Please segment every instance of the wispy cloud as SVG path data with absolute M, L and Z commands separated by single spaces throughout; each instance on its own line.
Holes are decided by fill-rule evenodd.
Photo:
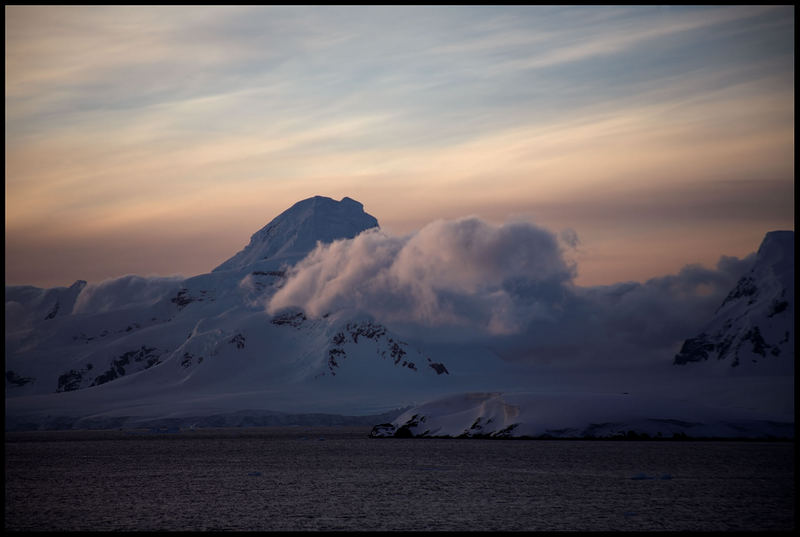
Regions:
M 582 14 L 570 12 L 569 16 L 572 21 L 568 40 L 563 32 L 553 35 L 552 39 L 544 42 L 538 51 L 527 58 L 520 58 L 497 65 L 498 70 L 510 69 L 514 70 L 552 67 L 620 53 L 633 49 L 641 49 L 648 41 L 675 36 L 698 30 L 706 30 L 728 23 L 751 19 L 773 11 L 775 7 L 763 6 L 735 6 L 712 10 L 665 11 L 660 9 L 650 10 L 616 10 L 598 22 L 598 13 L 602 14 L 602 10 L 584 9 Z
M 152 220 L 176 229 L 198 210 L 215 211 L 216 218 L 199 225 L 245 236 L 297 200 L 315 194 L 355 197 L 371 208 L 384 226 L 408 232 L 438 218 L 485 212 L 499 217 L 557 206 L 561 215 L 618 210 L 618 200 L 660 195 L 674 185 L 703 184 L 693 192 L 709 193 L 720 180 L 773 181 L 783 193 L 793 182 L 794 103 L 792 7 L 732 6 L 680 7 L 401 6 L 230 6 L 7 6 L 6 11 L 6 233 L 26 237 L 33 251 L 57 230 L 64 241 L 115 230 L 150 229 Z M 200 266 L 177 265 L 175 270 L 200 272 L 221 261 L 217 256 Z M 564 226 L 601 228 L 586 218 Z M 784 205 L 768 209 L 788 221 Z M 12 260 L 10 273 L 25 276 Z

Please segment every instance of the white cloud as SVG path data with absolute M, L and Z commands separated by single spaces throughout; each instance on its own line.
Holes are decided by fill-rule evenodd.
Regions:
M 342 309 L 364 311 L 403 334 L 430 341 L 451 339 L 481 341 L 509 360 L 539 363 L 630 364 L 669 360 L 685 338 L 696 335 L 754 259 L 752 255 L 742 260 L 723 256 L 715 269 L 689 264 L 677 273 L 640 282 L 625 282 L 607 286 L 579 287 L 574 284 L 575 267 L 562 254 L 579 241 L 574 231 L 566 234 L 563 247 L 554 233 L 524 221 L 494 226 L 475 217 L 456 220 L 439 220 L 406 237 L 394 237 L 378 230 L 365 232 L 355 238 L 318 246 L 310 255 L 290 270 L 288 280 L 266 306 L 270 313 L 296 306 L 317 317 Z
M 169 295 L 177 292 L 184 278 L 180 276 L 164 277 L 144 277 L 133 275 L 127 275 L 122 277 L 110 279 L 86 285 L 77 298 L 73 312 L 89 314 L 107 312 L 119 309 L 133 307 L 143 304 L 152 304 Z
M 449 221 L 439 220 L 406 237 L 392 237 L 380 231 L 365 232 L 355 238 L 318 246 L 309 256 L 294 267 L 285 286 L 275 294 L 268 306 L 270 313 L 286 307 L 300 307 L 313 316 L 319 316 L 336 309 L 356 309 L 366 311 L 385 321 L 415 324 L 421 327 L 460 327 L 486 334 L 510 333 L 521 328 L 525 321 L 542 316 L 548 317 L 564 286 L 569 286 L 574 273 L 572 267 L 563 259 L 557 238 L 551 232 L 528 223 L 520 222 L 494 226 L 475 217 Z

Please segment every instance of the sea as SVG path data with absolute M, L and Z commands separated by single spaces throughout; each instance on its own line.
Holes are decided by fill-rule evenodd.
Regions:
M 5 432 L 5 530 L 25 531 L 615 531 L 787 531 L 795 529 L 795 442 L 430 439 L 372 439 L 368 427 L 266 427 L 262 428 Z

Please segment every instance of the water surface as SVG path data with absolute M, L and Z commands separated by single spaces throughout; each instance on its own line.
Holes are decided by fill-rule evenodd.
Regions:
M 368 439 L 369 428 L 314 428 L 288 427 L 185 431 L 157 434 L 118 431 L 6 432 L 5 528 L 12 530 L 391 530 L 679 530 L 722 531 L 790 530 L 794 528 L 794 442 L 524 441 L 520 440 Z

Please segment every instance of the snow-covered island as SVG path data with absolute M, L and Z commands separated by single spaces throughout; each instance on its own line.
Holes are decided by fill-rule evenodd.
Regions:
M 737 438 L 785 439 L 794 437 L 794 423 L 748 418 L 741 414 L 688 405 L 682 401 L 625 394 L 585 393 L 465 393 L 436 400 L 408 410 L 390 422 L 376 425 L 370 433 L 371 438 L 485 438 L 500 439 L 517 438 L 540 439 L 706 439 Z

